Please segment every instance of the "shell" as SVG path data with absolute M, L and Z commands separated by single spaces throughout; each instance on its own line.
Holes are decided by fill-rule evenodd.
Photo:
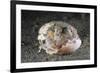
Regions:
M 74 52 L 81 46 L 81 39 L 80 39 L 76 29 L 71 25 L 67 23 L 60 21 L 52 21 L 50 22 L 45 24 L 40 28 L 38 37 L 39 43 L 40 44 L 39 49 L 40 49 L 39 52 L 41 52 L 41 49 L 45 50 L 46 53 L 51 55 L 56 54 L 66 54 Z

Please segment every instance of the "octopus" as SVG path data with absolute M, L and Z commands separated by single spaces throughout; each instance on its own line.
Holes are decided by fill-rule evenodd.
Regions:
M 81 43 L 82 43 L 77 31 L 77 29 L 70 24 L 67 23 L 62 21 L 50 21 L 52 22 L 45 23 L 39 30 L 38 34 L 39 48 L 39 52 L 41 52 L 41 49 L 45 50 L 46 53 L 51 55 L 56 54 L 67 54 L 75 52 L 81 45 Z

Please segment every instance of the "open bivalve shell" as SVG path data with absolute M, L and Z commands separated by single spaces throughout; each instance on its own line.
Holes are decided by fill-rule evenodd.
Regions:
M 39 52 L 41 52 L 41 49 L 45 50 L 46 53 L 51 55 L 54 54 L 68 54 L 74 52 L 80 47 L 81 43 L 81 39 L 80 39 L 76 29 L 71 25 L 67 23 L 60 21 L 52 21 L 50 22 L 45 24 L 39 29 L 38 40 L 40 45 L 39 46 Z

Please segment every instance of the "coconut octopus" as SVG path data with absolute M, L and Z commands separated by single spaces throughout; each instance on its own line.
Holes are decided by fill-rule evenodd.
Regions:
M 52 21 L 50 22 L 49 22 L 43 25 L 39 30 L 38 40 L 39 42 L 39 52 L 41 52 L 41 49 L 45 50 L 46 53 L 51 55 L 56 54 L 67 54 L 75 52 L 81 45 L 81 40 L 76 29 L 71 25 L 65 22 L 59 21 Z

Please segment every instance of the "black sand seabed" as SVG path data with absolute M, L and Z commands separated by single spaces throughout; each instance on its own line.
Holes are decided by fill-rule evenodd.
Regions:
M 70 13 L 58 12 L 60 13 L 56 12 L 36 11 L 30 11 L 22 10 L 21 17 L 21 61 L 22 63 L 33 62 L 37 62 L 54 61 L 61 61 L 78 60 L 86 60 L 90 59 L 90 15 L 87 13 L 83 14 L 85 13 Z M 39 47 L 38 49 L 39 44 L 37 39 L 38 33 L 39 28 L 44 24 L 51 21 L 56 21 L 54 20 L 59 21 L 63 21 L 69 23 L 74 26 L 77 30 L 80 37 L 82 41 L 82 44 L 80 48 L 75 52 L 71 54 L 61 55 L 53 55 L 51 56 L 45 53 L 45 51 L 43 50 L 39 53 L 38 54 Z

